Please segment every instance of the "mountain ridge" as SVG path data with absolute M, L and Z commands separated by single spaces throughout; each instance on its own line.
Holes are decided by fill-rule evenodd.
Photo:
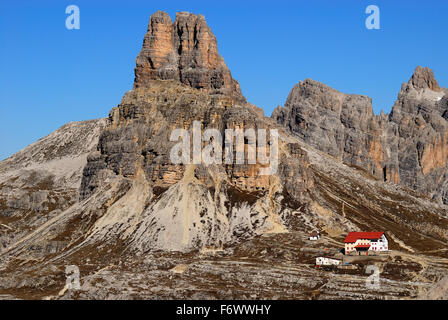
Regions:
M 240 97 L 241 92 L 217 53 L 216 42 L 202 17 L 185 13 L 178 14 L 174 24 L 166 13 L 156 12 L 150 19 L 142 50 L 136 62 L 136 84 L 123 97 L 119 105 L 111 110 L 108 118 L 69 124 L 9 159 L 0 163 L 0 294 L 14 297 L 63 299 L 146 298 L 228 299 L 269 298 L 307 298 L 318 296 L 324 299 L 415 298 L 443 276 L 448 268 L 448 225 L 447 206 L 400 185 L 385 182 L 370 170 L 340 159 L 321 149 L 324 143 L 314 146 L 293 131 L 296 119 L 286 112 L 283 118 L 289 125 L 279 124 L 277 119 L 264 116 L 263 112 Z M 170 151 L 176 142 L 170 140 L 170 132 L 178 128 L 191 129 L 195 121 L 201 121 L 203 127 L 223 132 L 228 129 L 278 130 L 278 171 L 270 176 L 259 176 L 260 163 L 176 164 L 170 161 Z M 386 260 L 377 262 L 383 270 L 382 275 L 386 280 L 379 292 L 365 288 L 365 271 L 362 266 L 350 274 L 336 273 L 330 276 L 311 267 L 317 255 L 339 253 L 345 233 L 356 230 L 385 230 L 392 250 Z M 349 136 L 354 137 L 360 129 L 379 130 L 382 124 L 374 122 L 372 113 L 362 108 L 371 101 L 366 96 L 346 95 L 312 80 L 305 80 L 291 93 L 288 105 L 305 108 L 293 110 L 297 115 L 313 111 L 309 106 L 316 106 L 327 113 L 314 114 L 317 124 L 328 122 L 341 113 Z M 64 289 L 66 265 L 78 266 L 82 275 L 81 291 Z M 426 72 L 412 80 L 420 86 L 437 87 Z M 397 104 L 396 122 L 403 120 L 398 113 L 408 105 L 407 93 Z M 307 240 L 308 232 L 321 230 L 322 240 L 315 244 Z M 24 174 L 21 169 L 24 159 L 41 159 Z M 210 48 L 216 64 L 209 65 L 200 48 Z M 60 160 L 68 166 L 74 161 L 81 165 L 60 171 L 60 163 L 53 160 Z M 365 162 L 382 173 L 375 160 L 365 156 Z M 364 146 L 370 147 L 373 140 L 367 133 L 363 138 Z M 380 140 L 368 151 L 379 155 Z M 351 151 L 362 145 L 352 141 L 345 150 Z M 176 50 L 183 40 L 188 50 Z M 213 82 L 215 74 L 221 74 L 223 81 Z M 272 144 L 267 140 L 267 152 L 271 152 Z M 244 141 L 244 151 L 249 149 L 249 141 Z M 347 160 L 356 159 L 347 151 Z M 210 141 L 202 141 L 202 148 Z
M 401 184 L 428 195 L 441 202 L 448 203 L 446 182 L 448 161 L 447 144 L 448 123 L 446 122 L 448 94 L 446 88 L 440 88 L 430 68 L 417 67 L 409 81 L 403 84 L 397 100 L 390 114 L 382 113 L 378 115 L 373 114 L 372 100 L 366 96 L 342 93 L 319 82 L 308 79 L 297 84 L 292 90 L 283 108 L 279 107 L 272 113 L 271 117 L 307 142 L 352 165 L 358 165 L 378 177 L 382 177 L 384 181 Z

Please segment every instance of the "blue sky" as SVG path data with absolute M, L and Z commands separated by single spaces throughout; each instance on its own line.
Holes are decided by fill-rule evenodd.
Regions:
M 107 116 L 111 108 L 119 104 L 124 93 L 132 88 L 135 58 L 140 50 L 150 14 L 158 10 L 165 10 L 174 18 L 176 11 L 188 11 L 204 15 L 217 38 L 219 50 L 249 101 L 263 108 L 268 116 L 277 105 L 282 105 L 293 85 L 306 78 L 315 79 L 346 93 L 364 94 L 372 97 L 375 112 L 390 111 L 402 83 L 407 81 L 417 65 L 432 67 L 441 86 L 448 87 L 447 39 L 448 23 L 448 1 L 389 0 L 385 1 L 342 0 L 292 1 L 241 1 L 169 1 L 134 0 L 120 1 L 71 0 L 37 1 L 0 1 L 0 160 L 5 158 L 68 122 Z M 381 30 L 367 30 L 365 26 L 365 8 L 372 3 L 381 9 Z M 65 7 L 75 3 L 80 9 L 81 29 L 68 31 L 65 27 Z

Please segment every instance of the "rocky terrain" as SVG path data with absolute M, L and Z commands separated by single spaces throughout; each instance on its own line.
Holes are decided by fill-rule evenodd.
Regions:
M 428 69 L 417 68 L 411 80 L 403 88 L 391 114 L 375 116 L 368 97 L 343 94 L 312 80 L 304 80 L 293 89 L 284 108 L 277 109 L 271 118 L 265 117 L 262 110 L 247 102 L 218 51 L 217 42 L 203 16 L 179 12 L 174 22 L 165 12 L 157 12 L 151 16 L 141 51 L 136 60 L 134 87 L 110 113 L 109 118 L 68 124 L 0 163 L 0 297 L 34 299 L 374 299 L 443 298 L 448 266 L 448 212 L 446 204 L 446 152 L 447 98 Z M 177 164 L 171 162 L 170 153 L 176 142 L 170 141 L 170 133 L 179 128 L 194 130 L 195 121 L 202 122 L 199 131 L 212 127 L 224 136 L 227 129 L 278 130 L 278 169 L 273 175 L 259 175 L 267 163 Z M 319 255 L 341 255 L 345 233 L 356 230 L 385 230 L 392 251 L 386 255 L 358 261 L 353 269 L 319 270 L 313 264 Z M 381 272 L 380 289 L 369 289 L 366 285 L 368 263 L 377 265 Z M 67 288 L 65 268 L 72 265 L 79 267 L 81 288 L 77 290 Z M 307 241 L 307 234 L 319 229 L 323 236 L 318 242 Z M 268 134 L 267 154 L 274 154 L 273 137 Z M 245 137 L 243 155 L 248 156 L 250 137 Z M 203 139 L 200 147 L 207 147 L 220 141 Z
M 82 171 L 87 162 L 87 155 L 96 148 L 100 134 L 107 124 L 107 119 L 100 119 L 81 122 L 74 122 L 67 124 L 44 138 L 31 145 L 0 163 L 0 243 L 2 250 L 14 242 L 71 206 L 79 200 L 79 190 L 82 178 Z M 52 250 L 52 244 L 48 244 L 48 250 Z
M 308 79 L 296 85 L 291 92 L 284 106 L 276 109 L 271 117 L 299 136 L 302 140 L 348 164 L 360 167 L 384 181 L 403 185 L 445 204 L 448 204 L 448 120 L 448 89 L 439 87 L 432 70 L 428 68 L 417 67 L 409 82 L 403 85 L 390 114 L 373 115 L 372 100 L 365 96 L 344 94 L 316 81 Z

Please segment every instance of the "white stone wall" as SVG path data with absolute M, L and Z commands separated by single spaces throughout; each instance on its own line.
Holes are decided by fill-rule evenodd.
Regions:
M 324 265 L 328 266 L 333 265 L 340 265 L 341 263 L 341 261 L 336 259 L 333 259 L 325 257 L 320 257 L 316 258 L 316 265 Z

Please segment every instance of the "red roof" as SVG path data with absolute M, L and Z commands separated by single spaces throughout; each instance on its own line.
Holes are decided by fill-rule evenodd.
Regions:
M 366 239 L 370 240 L 382 238 L 380 237 L 385 233 L 383 232 L 349 232 L 347 236 L 344 241 L 346 243 L 354 243 L 359 239 Z

